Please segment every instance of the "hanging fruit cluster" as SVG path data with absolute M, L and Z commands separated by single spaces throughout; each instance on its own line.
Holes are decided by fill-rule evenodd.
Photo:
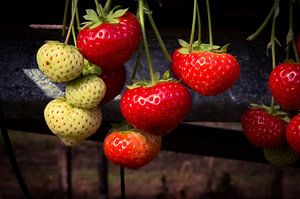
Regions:
M 243 115 L 241 121 L 245 136 L 251 143 L 257 147 L 262 148 L 266 159 L 272 164 L 279 166 L 286 166 L 295 162 L 298 158 L 300 154 L 300 115 L 292 112 L 300 110 L 300 73 L 299 50 L 299 37 L 294 37 L 293 19 L 294 15 L 293 14 L 295 3 L 293 0 L 283 2 L 285 3 L 289 3 L 289 28 L 286 40 L 286 60 L 282 63 L 277 64 L 276 60 L 275 45 L 279 42 L 275 36 L 276 19 L 278 18 L 281 5 L 279 0 L 274 0 L 274 3 L 267 17 L 262 25 L 255 33 L 248 37 L 248 40 L 252 40 L 256 38 L 270 20 L 272 20 L 272 26 L 270 43 L 268 45 L 268 49 L 271 48 L 272 54 L 272 64 L 273 68 L 269 76 L 268 84 L 270 92 L 272 96 L 271 106 L 251 104 L 248 110 Z
M 168 52 L 152 17 L 152 13 L 146 0 L 137 0 L 137 15 L 132 14 L 128 9 L 120 9 L 120 5 L 111 9 L 111 0 L 107 0 L 104 6 L 95 0 L 95 10 L 87 9 L 84 16 L 85 22 L 80 24 L 78 15 L 76 18 L 78 27 L 83 24 L 76 35 L 74 23 L 78 1 L 74 0 L 72 4 L 72 17 L 65 43 L 55 42 L 48 42 L 40 48 L 37 54 L 37 60 L 40 70 L 51 80 L 55 82 L 62 82 L 66 84 L 65 97 L 52 100 L 46 107 L 44 112 L 47 124 L 53 133 L 60 137 L 67 146 L 74 146 L 97 131 L 101 124 L 102 116 L 100 108 L 102 104 L 108 102 L 120 93 L 125 83 L 126 73 L 124 64 L 138 51 L 137 61 L 129 84 L 121 95 L 120 110 L 125 122 L 114 127 L 104 140 L 103 147 L 106 157 L 114 163 L 118 165 L 133 169 L 139 168 L 147 164 L 160 152 L 162 136 L 167 135 L 179 125 L 186 117 L 192 106 L 191 90 L 205 96 L 214 96 L 224 92 L 231 88 L 240 77 L 240 64 L 234 56 L 227 52 L 228 45 L 220 46 L 214 45 L 210 12 L 209 0 L 205 0 L 206 5 L 209 35 L 209 44 L 203 43 L 201 39 L 201 31 L 200 10 L 197 0 L 194 0 L 192 29 L 189 43 L 179 39 L 180 48 L 174 49 L 172 57 Z M 152 61 L 147 38 L 145 22 L 147 17 L 163 53 L 170 64 L 170 69 L 162 75 L 155 71 Z M 138 80 L 134 78 L 140 64 L 143 51 L 146 55 L 150 78 L 146 80 Z M 71 30 L 73 35 L 74 46 L 67 45 Z M 198 26 L 198 39 L 194 41 L 196 22 Z M 176 77 L 172 79 L 171 74 Z

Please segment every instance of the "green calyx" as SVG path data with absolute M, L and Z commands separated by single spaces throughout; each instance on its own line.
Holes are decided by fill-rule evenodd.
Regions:
M 101 69 L 102 68 L 98 66 L 89 62 L 88 60 L 84 59 L 84 66 L 82 71 L 82 75 L 85 76 L 93 74 L 96 75 L 100 75 L 102 71 Z
M 249 108 L 254 109 L 260 109 L 264 110 L 268 113 L 281 119 L 286 122 L 289 122 L 290 120 L 290 116 L 289 118 L 288 113 L 281 110 L 280 111 L 281 107 L 278 105 L 274 105 L 274 106 L 273 110 L 272 107 L 267 106 L 263 104 L 259 105 L 260 104 L 251 103 L 249 107 Z
M 119 17 L 123 16 L 127 11 L 129 9 L 120 9 L 119 10 L 120 6 L 117 6 L 108 12 L 100 5 L 102 4 L 97 4 L 97 8 L 96 11 L 92 9 L 87 9 L 86 11 L 86 15 L 83 16 L 84 19 L 88 21 L 82 23 L 83 25 L 82 29 L 87 27 L 90 28 L 95 28 L 104 23 L 118 24 L 119 22 Z
M 158 83 L 163 82 L 167 82 L 174 81 L 174 82 L 178 81 L 172 78 L 169 70 L 167 70 L 164 74 L 162 78 L 161 77 L 159 72 L 154 73 L 154 76 L 153 81 L 141 80 L 133 80 L 133 84 L 132 84 L 126 87 L 129 89 L 134 89 L 142 86 L 147 87 L 151 87 L 157 84 Z
M 193 52 L 202 51 L 200 52 L 205 52 L 222 53 L 226 53 L 227 51 L 227 49 L 230 44 L 227 44 L 223 46 L 213 45 L 203 43 L 199 43 L 198 40 L 194 42 L 193 42 L 192 46 L 192 50 L 190 53 L 189 45 L 189 43 L 181 39 L 178 39 L 178 41 L 181 47 L 182 47 L 179 51 L 180 53 L 185 54 L 189 54 Z

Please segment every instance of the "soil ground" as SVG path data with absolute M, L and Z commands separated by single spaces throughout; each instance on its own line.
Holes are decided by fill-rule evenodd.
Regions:
M 299 198 L 300 192 L 300 173 L 298 168 L 291 168 L 279 169 L 267 164 L 255 163 L 196 155 L 161 151 L 157 158 L 149 164 L 138 170 L 125 170 L 126 190 L 126 195 L 128 199 L 201 199 L 228 198 L 254 199 L 276 198 L 293 199 Z M 57 160 L 59 155 L 58 144 L 58 138 L 54 136 L 29 133 L 15 132 L 9 132 L 16 156 L 23 175 L 34 198 L 52 199 L 61 198 L 61 188 L 58 182 L 58 164 Z M 81 145 L 72 149 L 72 171 L 73 199 L 87 198 L 92 199 L 100 198 L 98 166 L 99 162 L 99 146 L 97 142 L 89 141 L 84 141 Z M 0 199 L 8 199 L 23 198 L 5 151 L 2 138 L 0 138 Z M 119 167 L 109 163 L 108 167 L 109 169 L 108 177 L 109 183 L 109 198 L 115 199 L 120 197 L 120 190 Z

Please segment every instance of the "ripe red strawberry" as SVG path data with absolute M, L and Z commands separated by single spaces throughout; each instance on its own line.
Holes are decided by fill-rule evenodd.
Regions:
M 300 114 L 297 114 L 291 119 L 288 125 L 286 132 L 286 136 L 288 144 L 292 150 L 296 152 L 298 154 L 300 154 Z
M 269 88 L 272 95 L 278 104 L 282 106 L 283 108 L 288 109 L 296 110 L 300 109 L 300 64 L 294 63 L 282 63 L 284 64 L 279 64 L 276 68 L 271 71 L 269 78 Z
M 239 63 L 234 56 L 228 53 L 218 53 L 206 51 L 194 51 L 190 53 L 184 48 L 176 49 L 172 56 L 172 70 L 174 74 L 177 79 L 181 80 L 192 89 L 198 93 L 202 95 L 208 96 L 212 96 L 217 95 L 229 89 L 238 80 L 240 73 L 240 67 Z
M 118 10 L 113 12 L 105 13 L 104 11 L 97 14 L 94 10 L 87 10 L 87 14 L 83 17 L 89 21 L 83 29 L 79 31 L 77 38 L 77 45 L 84 57 L 91 62 L 101 67 L 105 70 L 112 70 L 121 67 L 125 62 L 129 60 L 136 50 L 140 44 L 141 38 L 141 30 L 140 25 L 136 17 L 130 12 L 126 10 Z
M 114 131 L 106 136 L 103 143 L 103 147 L 104 153 L 109 160 L 118 165 L 126 167 L 130 169 L 137 169 L 145 165 L 155 158 L 160 151 L 161 143 L 161 137 L 152 135 L 147 133 L 140 132 L 136 130 L 130 130 L 126 131 Z
M 118 69 L 112 71 L 108 71 L 102 70 L 100 77 L 102 78 L 106 85 L 106 92 L 104 97 L 101 103 L 103 104 L 106 103 L 110 102 L 113 99 L 121 92 L 125 84 L 126 80 L 126 70 L 124 66 L 123 66 Z
M 258 147 L 275 148 L 283 146 L 285 142 L 285 131 L 287 126 L 287 122 L 286 122 L 280 118 L 269 113 L 265 110 L 258 108 L 251 108 L 246 110 L 242 117 L 241 121 L 244 133 L 247 139 L 254 145 Z
M 125 90 L 121 99 L 120 106 L 122 114 L 129 124 L 142 131 L 150 133 L 154 135 L 164 135 L 168 133 L 179 125 L 185 117 L 190 110 L 192 101 L 191 96 L 188 90 L 183 85 L 178 82 L 170 81 L 165 82 L 158 82 L 153 85 L 143 86 L 136 85 L 136 87 Z

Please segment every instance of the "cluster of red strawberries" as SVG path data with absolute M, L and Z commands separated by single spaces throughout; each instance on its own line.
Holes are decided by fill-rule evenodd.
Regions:
M 192 107 L 192 97 L 188 87 L 199 94 L 207 96 L 214 96 L 226 91 L 238 80 L 240 73 L 240 66 L 236 58 L 218 46 L 210 46 L 206 44 L 194 44 L 191 51 L 186 42 L 180 41 L 181 47 L 175 50 L 172 57 L 171 69 L 176 79 L 171 78 L 171 74 L 167 71 L 161 79 L 158 74 L 150 81 L 138 81 L 127 87 L 121 97 L 120 104 L 120 110 L 127 123 L 126 128 L 113 129 L 106 137 L 103 145 L 105 154 L 109 160 L 118 165 L 133 169 L 139 168 L 150 162 L 160 151 L 162 137 L 176 128 L 186 117 Z M 61 76 L 60 69 L 66 67 L 69 63 L 82 62 L 82 66 L 76 72 L 72 78 L 61 81 L 85 89 L 77 79 L 90 71 L 95 66 L 101 68 L 101 76 L 105 83 L 106 90 L 104 98 L 89 107 L 81 106 L 83 102 L 94 101 L 94 95 L 97 90 L 89 87 L 87 91 L 73 89 L 73 95 L 66 95 L 67 99 L 55 99 L 64 101 L 45 107 L 45 118 L 48 125 L 54 134 L 59 135 L 67 146 L 74 146 L 93 133 L 100 127 L 100 121 L 94 126 L 93 122 L 101 117 L 95 117 L 87 112 L 110 100 L 120 93 L 125 83 L 126 75 L 124 63 L 129 60 L 141 44 L 142 36 L 142 28 L 138 18 L 126 9 L 114 9 L 110 11 L 105 10 L 99 4 L 96 11 L 89 9 L 84 17 L 87 21 L 78 33 L 76 41 L 77 46 L 71 48 L 80 56 L 77 61 L 67 55 L 63 56 L 56 49 L 45 52 L 41 69 L 45 72 L 49 71 L 56 76 Z M 57 59 L 57 54 L 61 63 L 58 68 L 49 69 L 49 63 L 54 64 Z M 93 126 L 93 130 L 86 133 L 81 132 L 88 129 Z M 71 67 L 62 72 L 69 72 L 75 70 Z M 71 101 L 67 96 L 78 99 Z M 82 110 L 86 111 L 85 115 L 81 114 Z M 92 94 L 87 94 L 88 90 Z M 38 63 L 40 59 L 38 54 Z M 59 44 L 63 46 L 69 45 Z
M 281 111 L 279 106 L 274 106 L 273 110 L 269 107 L 262 105 L 254 105 L 245 112 L 242 117 L 242 125 L 245 135 L 251 143 L 257 147 L 263 148 L 266 159 L 271 163 L 278 166 L 285 166 L 294 163 L 300 154 L 300 114 L 291 113 L 300 110 L 300 63 L 291 62 L 287 62 L 278 65 L 270 72 L 268 83 L 270 91 L 276 103 L 287 112 Z M 300 54 L 300 35 L 297 36 L 296 44 L 299 56 Z

